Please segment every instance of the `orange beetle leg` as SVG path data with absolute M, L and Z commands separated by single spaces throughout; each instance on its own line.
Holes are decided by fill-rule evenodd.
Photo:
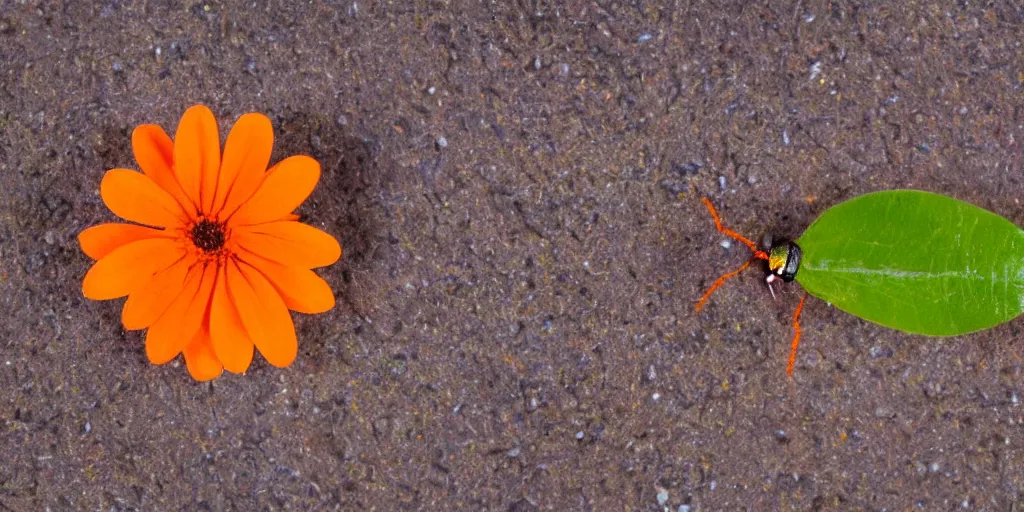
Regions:
M 797 352 L 802 331 L 798 319 L 807 297 L 807 292 L 805 291 L 795 311 L 792 323 L 795 331 L 794 336 L 791 342 L 791 350 L 787 367 L 787 375 L 791 377 L 795 366 Z

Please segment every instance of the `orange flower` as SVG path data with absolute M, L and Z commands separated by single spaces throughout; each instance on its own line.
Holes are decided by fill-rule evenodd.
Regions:
M 308 156 L 292 156 L 267 169 L 273 145 L 273 133 L 269 118 L 257 113 L 244 114 L 233 126 L 221 156 L 218 127 L 211 110 L 199 104 L 185 111 L 173 142 L 158 125 L 140 125 L 131 136 L 134 153 L 143 173 L 118 168 L 106 172 L 100 187 L 102 199 L 114 214 L 136 224 L 110 223 L 88 228 L 78 235 L 83 252 L 96 261 L 83 280 L 84 296 L 98 301 L 128 296 L 122 312 L 122 324 L 129 330 L 148 328 L 144 347 L 152 364 L 164 364 L 183 352 L 189 373 L 200 382 L 218 377 L 224 368 L 233 373 L 244 373 L 253 359 L 254 346 L 273 366 L 284 367 L 292 363 L 297 353 L 297 339 L 289 309 L 304 313 L 319 313 L 331 309 L 336 301 L 329 285 L 310 269 L 330 265 L 341 257 L 341 247 L 331 235 L 299 222 L 292 212 L 310 195 L 320 177 L 320 164 Z

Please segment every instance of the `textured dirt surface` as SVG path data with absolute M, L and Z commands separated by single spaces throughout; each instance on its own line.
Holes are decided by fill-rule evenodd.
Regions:
M 754 271 L 730 283 L 697 315 L 693 304 L 713 278 L 747 258 L 741 247 L 724 248 L 698 198 L 708 194 L 732 226 L 752 236 L 797 236 L 824 208 L 866 192 L 907 186 L 950 194 L 1024 224 L 1021 156 L 1024 10 L 1010 2 L 809 2 L 568 2 L 272 2 L 0 2 L 0 292 L 4 313 L 0 332 L 0 510 L 908 510 L 1016 510 L 1024 498 L 1023 319 L 978 334 L 941 340 L 907 335 L 866 323 L 812 298 L 803 312 L 804 344 L 793 380 L 784 374 L 796 284 L 772 302 Z M 139 332 L 122 331 L 119 301 L 93 302 L 81 297 L 81 279 L 90 264 L 74 238 L 84 227 L 113 218 L 97 196 L 101 175 L 111 167 L 134 167 L 129 133 L 138 124 L 157 123 L 172 131 L 183 111 L 195 102 L 210 105 L 225 128 L 246 111 L 264 112 L 276 126 L 275 159 L 304 152 L 322 161 L 325 177 L 302 211 L 307 221 L 337 235 L 347 252 L 340 263 L 321 272 L 337 292 L 340 305 L 326 315 L 296 317 L 301 349 L 295 365 L 280 371 L 258 358 L 248 374 L 197 385 L 179 362 L 149 366 Z

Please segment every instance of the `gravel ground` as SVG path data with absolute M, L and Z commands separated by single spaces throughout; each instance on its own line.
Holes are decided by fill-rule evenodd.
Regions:
M 793 380 L 785 376 L 791 314 L 801 293 L 795 283 L 773 302 L 753 270 L 725 286 L 699 315 L 693 305 L 711 280 L 745 260 L 744 247 L 726 247 L 697 198 L 708 195 L 733 227 L 758 239 L 767 234 L 794 237 L 828 206 L 869 191 L 906 187 L 953 194 L 1024 225 L 1021 143 L 1024 112 L 1023 9 L 1014 2 L 685 2 L 536 2 L 404 1 L 187 3 L 8 1 L 0 1 L 0 293 L 5 314 L 0 330 L 0 451 L 0 510 L 671 510 L 1017 510 L 1024 497 L 1024 374 L 1020 319 L 979 334 L 941 339 L 901 334 L 854 318 L 812 298 L 803 312 L 804 342 Z M 307 221 L 337 236 L 346 250 L 342 262 L 320 272 L 336 291 L 339 305 L 326 315 L 296 316 L 301 348 L 296 363 L 281 371 L 257 358 L 249 373 L 198 385 L 180 363 L 148 365 L 140 333 L 119 326 L 120 301 L 92 302 L 81 297 L 81 280 L 90 263 L 74 239 L 84 227 L 112 219 L 97 193 L 105 169 L 134 166 L 129 135 L 138 124 L 157 123 L 172 131 L 185 108 L 198 102 L 211 106 L 225 128 L 246 111 L 267 113 L 277 132 L 274 160 L 305 152 L 323 163 L 323 181 L 301 211 Z

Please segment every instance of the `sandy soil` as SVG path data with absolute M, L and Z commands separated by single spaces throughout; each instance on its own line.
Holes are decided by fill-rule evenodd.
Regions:
M 5 312 L 0 331 L 0 509 L 9 510 L 781 510 L 1015 510 L 1024 498 L 1024 427 L 1021 319 L 980 334 L 943 339 L 906 335 L 861 321 L 812 298 L 803 312 L 804 344 L 793 380 L 784 371 L 797 285 L 772 302 L 755 271 L 729 283 L 699 315 L 693 305 L 708 283 L 747 257 L 736 244 L 725 250 L 698 198 L 708 194 L 735 228 L 752 236 L 797 236 L 824 208 L 866 192 L 907 186 L 950 194 L 1024 224 L 1021 156 L 1024 10 L 1013 2 L 808 2 L 572 2 L 272 2 L 5 2 L 0 3 L 0 296 Z M 172 131 L 181 113 L 195 102 L 210 105 L 226 128 L 243 112 L 263 111 L 276 126 L 275 159 L 306 152 L 323 162 L 324 180 L 302 210 L 305 220 L 338 236 L 346 252 L 342 262 L 321 272 L 338 294 L 339 306 L 323 316 L 296 316 L 301 352 L 295 365 L 280 371 L 258 358 L 248 374 L 197 385 L 179 362 L 149 366 L 139 332 L 122 331 L 119 301 L 93 302 L 81 297 L 81 279 L 90 264 L 74 238 L 86 226 L 113 219 L 97 195 L 105 169 L 134 166 L 129 133 L 138 124 L 157 123 Z

